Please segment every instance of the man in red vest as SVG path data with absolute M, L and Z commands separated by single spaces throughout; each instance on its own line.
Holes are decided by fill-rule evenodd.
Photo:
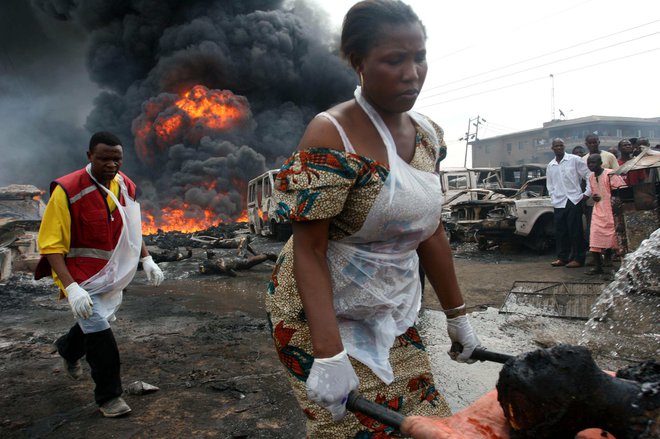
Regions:
M 115 320 L 115 312 L 121 303 L 123 290 L 132 279 L 140 261 L 149 281 L 154 285 L 159 285 L 165 276 L 151 257 L 142 239 L 139 203 L 135 201 L 136 185 L 124 174 L 119 171 L 124 156 L 120 140 L 113 134 L 99 131 L 91 137 L 87 154 L 89 163 L 86 167 L 59 178 L 50 184 L 51 195 L 41 223 L 38 241 L 42 257 L 35 272 L 36 279 L 51 275 L 60 290 L 60 298 L 67 297 L 77 323 L 67 333 L 56 340 L 55 345 L 69 376 L 78 380 L 82 375 L 81 357 L 86 356 L 95 384 L 95 399 L 104 417 L 115 417 L 127 414 L 132 410 L 121 397 L 123 392 L 120 375 L 120 360 L 118 348 L 109 323 Z

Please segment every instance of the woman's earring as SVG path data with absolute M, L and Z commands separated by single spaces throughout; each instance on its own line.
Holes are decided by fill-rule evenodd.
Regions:
M 360 71 L 359 75 L 360 81 L 360 85 L 363 89 L 364 85 L 364 81 L 362 73 Z

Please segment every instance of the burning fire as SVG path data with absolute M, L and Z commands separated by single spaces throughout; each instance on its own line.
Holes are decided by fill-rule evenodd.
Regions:
M 168 159 L 168 151 L 171 146 L 178 144 L 195 147 L 203 136 L 214 136 L 240 127 L 246 123 L 251 116 L 247 99 L 242 96 L 234 95 L 231 91 L 209 89 L 201 85 L 197 85 L 181 96 L 168 93 L 163 93 L 143 103 L 143 113 L 133 121 L 133 130 L 137 155 L 144 164 L 154 167 L 164 166 Z M 183 196 L 163 200 L 159 212 L 143 210 L 143 234 L 155 234 L 159 229 L 166 232 L 171 231 L 192 232 L 206 229 L 232 219 L 206 206 L 218 205 L 227 194 L 216 188 L 218 182 L 217 178 L 207 179 L 204 182 L 191 183 L 181 190 L 185 191 L 198 187 L 211 201 L 207 201 L 203 206 L 192 204 L 183 200 Z M 232 177 L 230 182 L 239 193 L 243 193 L 248 183 Z M 247 212 L 244 205 L 241 216 L 233 221 L 240 222 L 247 222 Z
M 199 206 L 176 200 L 172 200 L 168 206 L 163 207 L 157 217 L 152 213 L 143 209 L 142 227 L 142 231 L 144 235 L 155 234 L 160 230 L 164 232 L 178 231 L 185 233 L 189 233 L 207 229 L 226 222 L 226 221 L 210 208 L 203 209 Z M 216 179 L 209 183 L 202 183 L 198 184 L 208 190 L 215 190 L 217 183 Z M 247 222 L 247 209 L 240 216 L 231 222 Z M 220 192 L 216 195 L 217 199 L 226 196 L 226 194 Z M 236 181 L 237 186 L 242 187 L 242 182 Z
M 151 165 L 166 157 L 168 148 L 178 143 L 197 144 L 202 137 L 228 131 L 237 128 L 248 120 L 250 116 L 249 105 L 245 97 L 236 95 L 227 90 L 209 89 L 201 85 L 197 85 L 181 96 L 164 93 L 143 103 L 143 113 L 133 121 L 133 132 L 135 136 L 135 145 L 138 156 L 143 163 Z
M 179 108 L 185 112 L 194 122 L 203 120 L 206 127 L 220 130 L 232 128 L 239 121 L 243 118 L 246 113 L 246 109 L 237 104 L 235 95 L 228 91 L 210 90 L 202 86 L 196 86 L 174 104 Z
M 181 208 L 167 207 L 164 208 L 158 220 L 150 212 L 143 212 L 143 217 L 142 230 L 145 235 L 157 233 L 159 229 L 165 232 L 174 231 L 179 231 L 184 233 L 188 233 L 206 229 L 217 225 L 223 221 L 219 220 L 214 213 L 208 210 L 203 212 L 203 218 L 191 217 L 186 214 L 191 205 L 184 203 Z
M 184 233 L 190 233 L 207 229 L 225 222 L 213 212 L 207 209 L 203 213 L 203 218 L 189 217 L 186 212 L 191 207 L 185 202 L 181 208 L 175 208 L 167 207 L 163 209 L 161 216 L 157 220 L 150 212 L 143 211 L 142 232 L 145 235 L 155 234 L 160 230 L 164 232 L 178 231 Z M 239 217 L 233 221 L 237 223 L 244 223 L 248 221 L 247 210 Z

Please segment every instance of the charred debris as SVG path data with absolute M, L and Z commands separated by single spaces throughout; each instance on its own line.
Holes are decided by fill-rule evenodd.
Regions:
M 208 228 L 202 231 L 188 233 L 176 231 L 166 232 L 159 229 L 157 233 L 144 236 L 145 244 L 153 249 L 150 250 L 155 262 L 160 263 L 165 262 L 169 263 L 182 261 L 188 259 L 198 262 L 197 269 L 199 274 L 208 275 L 215 274 L 231 276 L 237 276 L 237 271 L 246 270 L 264 262 L 276 260 L 279 245 L 259 236 L 251 235 L 245 223 L 236 223 L 232 224 L 222 224 Z

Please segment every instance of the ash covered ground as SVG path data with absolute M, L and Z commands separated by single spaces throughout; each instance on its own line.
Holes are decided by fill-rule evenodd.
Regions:
M 55 438 L 90 437 L 111 438 L 198 437 L 238 438 L 305 438 L 304 419 L 290 391 L 284 370 L 280 366 L 270 337 L 264 306 L 265 287 L 274 263 L 267 261 L 231 276 L 199 274 L 199 266 L 207 257 L 205 248 L 192 247 L 192 257 L 176 262 L 161 262 L 167 280 L 159 287 L 147 286 L 141 270 L 126 291 L 122 308 L 113 327 L 122 358 L 122 376 L 125 387 L 138 380 L 161 388 L 158 392 L 141 395 L 125 395 L 133 414 L 122 419 L 103 419 L 93 401 L 93 385 L 88 366 L 83 360 L 84 376 L 79 382 L 69 379 L 61 368 L 60 358 L 52 351 L 51 343 L 74 323 L 67 301 L 59 301 L 50 279 L 34 282 L 29 275 L 15 275 L 1 288 L 0 305 L 0 436 L 4 438 Z M 560 343 L 576 343 L 585 321 L 497 313 L 514 281 L 521 280 L 608 283 L 612 276 L 586 277 L 583 269 L 551 268 L 552 255 L 537 255 L 522 249 L 504 248 L 481 252 L 469 243 L 454 248 L 456 269 L 473 322 L 485 347 L 512 355 Z M 427 287 L 420 323 L 432 360 L 437 382 L 454 411 L 465 407 L 495 385 L 501 365 L 492 363 L 459 364 L 450 361 L 445 353 L 449 346 L 442 314 L 432 291 Z M 276 253 L 282 244 L 259 237 L 250 244 L 257 253 Z M 217 254 L 235 255 L 236 250 L 218 248 Z M 169 249 L 186 245 L 186 239 L 171 244 Z M 161 251 L 150 240 L 152 253 Z

